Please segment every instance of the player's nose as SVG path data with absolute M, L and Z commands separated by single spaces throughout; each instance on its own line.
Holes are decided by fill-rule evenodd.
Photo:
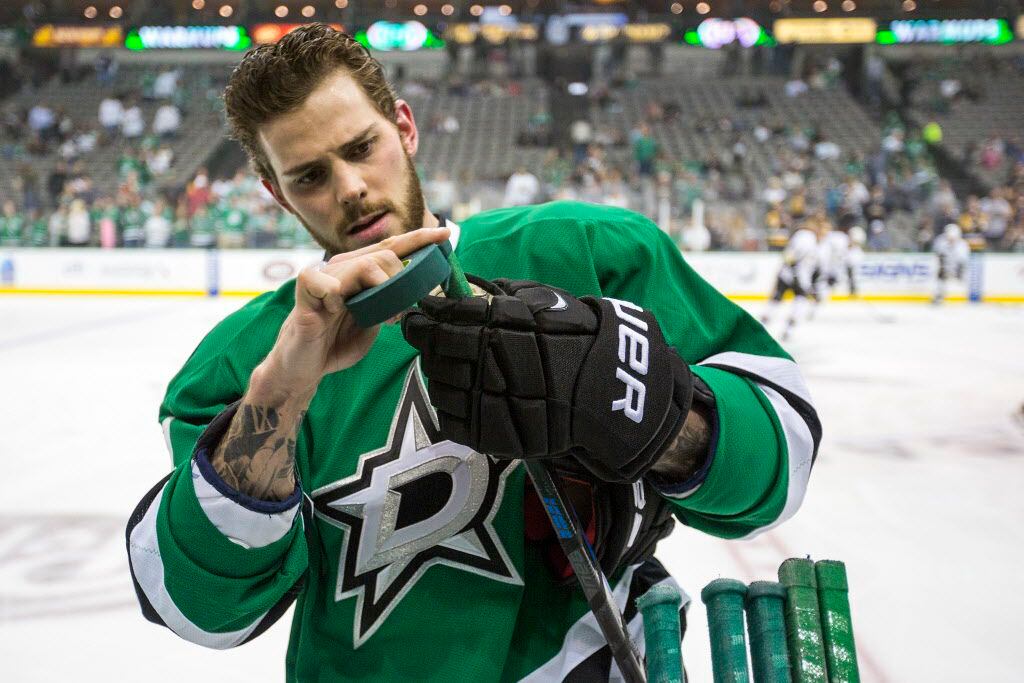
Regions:
M 365 200 L 367 196 L 368 188 L 364 178 L 357 168 L 340 160 L 336 160 L 333 176 L 335 197 L 337 202 L 342 206 L 359 204 Z

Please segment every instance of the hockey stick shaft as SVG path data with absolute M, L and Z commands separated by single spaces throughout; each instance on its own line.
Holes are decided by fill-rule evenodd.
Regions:
M 609 646 L 612 655 L 627 683 L 646 683 L 646 677 L 639 657 L 631 641 L 622 615 L 615 603 L 607 580 L 596 561 L 592 548 L 582 532 L 574 511 L 558 486 L 557 479 L 542 462 L 525 460 L 524 464 L 559 540 L 560 544 L 572 567 L 589 606 Z M 452 249 L 447 255 L 452 274 L 443 285 L 446 297 L 461 298 L 472 295 L 472 291 L 456 256 Z
M 640 659 L 631 641 L 622 615 L 615 603 L 607 580 L 597 563 L 592 548 L 582 532 L 574 511 L 563 494 L 555 477 L 542 462 L 525 460 L 524 464 L 556 533 L 561 546 L 572 567 L 590 608 L 609 646 L 611 653 L 627 683 L 644 683 L 646 678 Z

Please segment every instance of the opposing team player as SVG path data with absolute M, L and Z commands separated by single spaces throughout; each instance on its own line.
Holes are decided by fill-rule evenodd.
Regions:
M 761 318 L 761 322 L 766 325 L 770 323 L 774 313 L 782 301 L 787 292 L 792 292 L 794 299 L 782 336 L 783 340 L 787 339 L 798 322 L 808 316 L 808 300 L 813 292 L 813 276 L 818 263 L 819 245 L 817 230 L 814 224 L 805 222 L 790 236 L 782 255 L 782 265 L 777 276 L 775 286 L 767 308 Z
M 818 249 L 815 269 L 812 276 L 814 305 L 811 309 L 812 313 L 831 296 L 832 290 L 841 279 L 849 279 L 851 295 L 856 296 L 856 285 L 852 280 L 852 261 L 857 259 L 850 233 L 855 226 L 856 217 L 848 213 L 840 218 L 837 228 L 833 230 L 826 219 L 820 222 L 818 228 Z
M 748 537 L 782 522 L 799 508 L 820 438 L 820 424 L 796 365 L 756 322 L 691 271 L 670 239 L 646 218 L 624 210 L 566 202 L 485 212 L 456 225 L 426 208 L 412 162 L 420 141 L 411 108 L 394 95 L 378 64 L 356 41 L 323 25 L 310 25 L 248 53 L 231 77 L 225 96 L 230 125 L 268 188 L 326 249 L 328 260 L 277 290 L 256 298 L 212 329 L 171 382 L 159 412 L 175 467 L 139 502 L 126 530 L 130 565 L 143 615 L 190 641 L 214 648 L 230 648 L 254 639 L 296 602 L 284 675 L 288 681 L 608 680 L 617 676 L 611 657 L 521 468 L 520 458 L 548 459 L 572 481 L 573 498 L 640 649 L 644 638 L 633 600 L 654 583 L 673 581 L 652 554 L 677 518 L 693 528 L 725 538 Z M 358 329 L 345 308 L 345 299 L 400 272 L 403 255 L 449 238 L 467 271 L 489 296 L 457 301 L 430 296 L 398 326 Z
M 942 303 L 945 298 L 947 284 L 948 280 L 962 280 L 970 255 L 970 248 L 967 241 L 963 239 L 960 227 L 954 223 L 946 225 L 942 234 L 937 237 L 933 243 L 933 252 L 937 255 L 939 263 L 936 291 L 933 297 L 932 303 L 937 305 Z

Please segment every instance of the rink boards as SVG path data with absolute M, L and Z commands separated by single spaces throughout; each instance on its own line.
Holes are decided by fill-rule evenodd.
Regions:
M 47 249 L 0 249 L 0 293 L 153 295 L 190 296 L 252 296 L 275 288 L 298 273 L 301 268 L 322 259 L 320 250 L 161 250 Z M 856 271 L 860 296 L 864 300 L 902 302 L 929 301 L 935 291 L 939 263 L 934 255 L 917 253 L 867 253 Z M 737 300 L 764 300 L 771 291 L 781 262 L 779 253 L 720 253 L 688 253 L 684 255 L 695 270 L 722 292 Z M 974 254 L 963 280 L 948 283 L 946 300 L 1024 303 L 1024 254 Z M 833 290 L 833 299 L 848 298 L 849 289 L 843 280 Z

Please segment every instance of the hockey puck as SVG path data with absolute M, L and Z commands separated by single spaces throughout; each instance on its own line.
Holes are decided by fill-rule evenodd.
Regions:
M 423 248 L 403 259 L 403 269 L 380 285 L 363 291 L 346 300 L 346 305 L 359 327 L 368 328 L 384 322 L 409 308 L 450 277 L 452 271 L 446 255 L 452 253 L 450 244 L 445 242 L 440 245 L 434 244 Z

